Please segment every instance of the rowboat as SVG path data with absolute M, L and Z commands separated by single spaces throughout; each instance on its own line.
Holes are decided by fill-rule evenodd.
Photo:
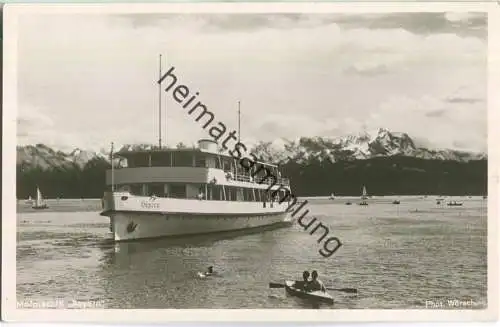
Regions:
M 332 296 L 327 293 L 322 291 L 306 292 L 304 290 L 293 287 L 295 281 L 290 281 L 286 280 L 285 283 L 285 287 L 286 291 L 289 295 L 298 297 L 304 299 L 322 303 L 333 304 L 334 300 Z

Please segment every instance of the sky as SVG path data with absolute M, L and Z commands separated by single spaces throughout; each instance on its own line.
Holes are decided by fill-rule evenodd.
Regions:
M 304 137 L 337 137 L 385 128 L 391 131 L 408 133 L 419 145 L 434 148 L 448 148 L 470 151 L 487 151 L 487 30 L 486 13 L 392 13 L 387 14 L 194 14 L 72 15 L 22 14 L 18 27 L 18 111 L 17 134 L 19 145 L 42 143 L 61 150 L 76 148 L 95 150 L 109 148 L 110 141 L 116 144 L 158 143 L 158 95 L 159 53 L 163 54 L 163 72 L 173 66 L 179 83 L 186 85 L 226 126 L 237 129 L 237 102 L 241 101 L 241 139 L 247 143 Z M 209 135 L 168 93 L 162 92 L 164 108 L 162 123 L 163 138 L 170 146 L 179 143 L 190 144 Z

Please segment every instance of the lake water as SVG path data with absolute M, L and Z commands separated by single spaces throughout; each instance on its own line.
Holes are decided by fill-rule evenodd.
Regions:
M 330 234 L 338 237 L 344 244 L 332 257 L 326 258 L 320 255 L 316 235 L 312 236 L 297 224 L 286 228 L 190 237 L 115 244 L 109 231 L 109 218 L 99 216 L 100 200 L 48 200 L 50 210 L 35 212 L 20 200 L 17 217 L 17 303 L 24 307 L 50 303 L 87 303 L 87 307 L 116 308 L 307 308 L 309 303 L 287 296 L 283 289 L 269 289 L 269 282 L 281 282 L 285 279 L 300 279 L 303 270 L 317 270 L 326 287 L 359 289 L 357 296 L 336 291 L 331 292 L 335 299 L 335 305 L 321 308 L 352 308 L 407 308 L 424 309 L 439 301 L 467 300 L 458 309 L 482 309 L 487 305 L 487 199 L 458 197 L 451 199 L 464 202 L 463 207 L 449 207 L 436 204 L 435 198 L 401 197 L 401 205 L 393 205 L 390 197 L 369 199 L 369 206 L 357 206 L 358 199 L 350 206 L 345 205 L 345 199 L 309 199 L 308 209 L 313 216 L 330 228 Z M 205 269 L 212 264 L 219 274 L 202 280 L 195 274 Z

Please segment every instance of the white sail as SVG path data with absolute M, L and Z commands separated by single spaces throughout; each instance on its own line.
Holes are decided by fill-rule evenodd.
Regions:
M 38 206 L 42 206 L 43 202 L 43 197 L 41 192 L 37 186 L 37 191 L 36 204 L 34 205 Z
M 363 184 L 362 198 L 365 199 L 367 198 L 367 193 L 366 188 Z

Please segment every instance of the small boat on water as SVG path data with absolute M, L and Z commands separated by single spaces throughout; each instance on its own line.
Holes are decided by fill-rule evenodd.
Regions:
M 212 266 L 208 267 L 208 268 L 206 272 L 197 272 L 197 276 L 200 278 L 204 278 L 214 275 L 214 273 L 213 266 Z
M 335 197 L 334 193 L 331 193 L 331 195 L 329 197 L 330 200 L 334 200 L 335 198 Z
M 285 287 L 287 294 L 310 301 L 319 303 L 334 304 L 334 300 L 332 296 L 326 292 L 321 291 L 307 292 L 303 290 L 293 287 L 295 281 L 289 281 L 288 279 L 285 283 Z
M 349 201 L 344 204 L 346 205 L 350 205 L 353 203 Z
M 464 203 L 453 201 L 452 202 L 448 202 L 447 205 L 450 206 L 462 206 L 463 204 Z
M 368 199 L 366 187 L 363 185 L 362 195 L 361 198 L 363 201 L 358 204 L 362 206 L 366 206 L 369 204 L 364 200 Z
M 32 205 L 34 202 L 31 196 L 28 196 L 30 197 L 26 200 L 25 201 L 26 204 L 28 204 Z
M 197 272 L 197 276 L 200 278 L 205 278 L 213 275 L 213 274 L 206 272 Z
M 394 204 L 400 204 L 400 201 L 399 200 L 395 200 L 391 203 Z
M 48 206 L 45 202 L 43 198 L 42 194 L 39 188 L 37 186 L 37 197 L 35 203 L 32 207 L 34 209 L 47 209 L 48 207 Z
M 368 199 L 366 187 L 363 185 L 362 195 L 361 199 L 365 200 Z

